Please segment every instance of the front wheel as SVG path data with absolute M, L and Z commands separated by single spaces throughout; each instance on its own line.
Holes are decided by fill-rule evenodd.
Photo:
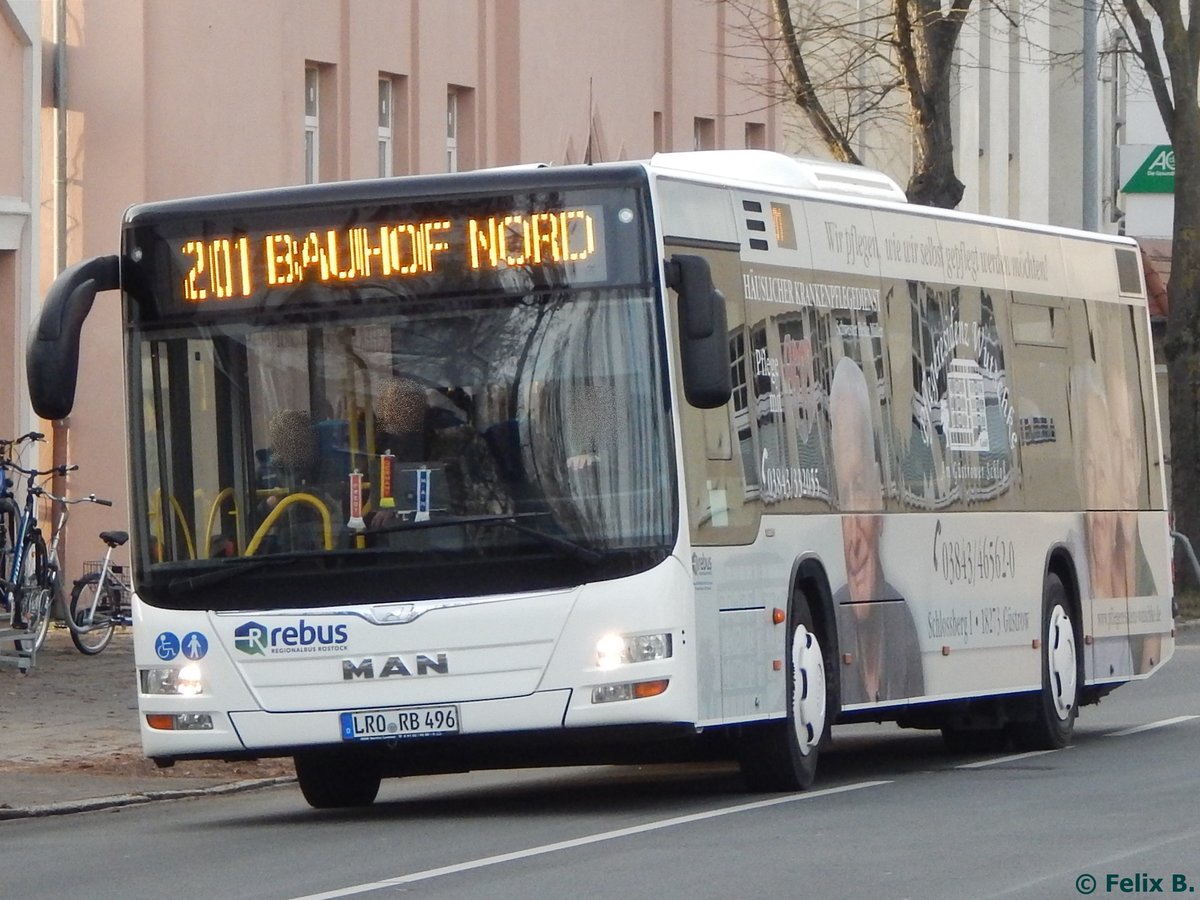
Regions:
M 45 586 L 38 585 L 28 592 L 24 593 L 23 600 L 25 607 L 25 613 L 29 636 L 24 639 L 24 643 L 32 643 L 32 651 L 40 650 L 44 643 L 48 632 L 52 602 L 52 594 L 50 589 Z
M 1065 587 L 1057 575 L 1049 574 L 1044 585 L 1042 625 L 1042 688 L 1035 700 L 1033 720 L 1010 725 L 1014 742 L 1023 749 L 1032 750 L 1062 749 L 1070 743 L 1078 710 L 1079 686 L 1079 660 L 1075 629 Z
M 295 754 L 294 763 L 298 783 L 305 799 L 312 808 L 325 809 L 363 807 L 371 805 L 375 800 L 382 780 L 378 769 L 364 760 L 336 750 L 311 750 Z
M 22 570 L 23 574 L 20 595 L 21 608 L 28 635 L 21 641 L 23 648 L 36 652 L 42 647 L 48 630 L 53 596 L 48 581 L 45 546 L 39 541 L 28 543 Z
M 815 779 L 820 745 L 828 733 L 830 704 L 827 673 L 831 652 L 822 646 L 806 600 L 798 596 L 790 633 L 787 658 L 787 713 L 784 719 L 746 727 L 741 742 L 740 768 L 750 789 L 766 791 L 794 791 L 808 789 Z
M 111 641 L 115 628 L 114 616 L 117 612 L 119 599 L 114 590 L 107 585 L 102 593 L 98 593 L 100 586 L 100 573 L 91 573 L 76 581 L 72 591 L 69 614 L 69 628 L 72 640 L 79 651 L 87 655 L 94 655 L 103 651 Z

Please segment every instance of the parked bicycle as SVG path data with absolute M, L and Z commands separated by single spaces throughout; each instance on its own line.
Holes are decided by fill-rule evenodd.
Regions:
M 0 439 L 0 578 L 4 578 L 11 569 L 11 558 L 17 527 L 21 514 L 21 509 L 13 494 L 14 481 L 9 474 L 10 466 L 18 462 L 22 446 L 32 442 L 43 440 L 45 436 L 38 432 L 30 432 L 15 439 Z
M 55 571 L 49 564 L 49 553 L 38 519 L 38 500 L 44 496 L 54 497 L 37 480 L 65 474 L 79 467 L 71 465 L 59 465 L 46 470 L 28 469 L 10 460 L 5 463 L 6 470 L 26 476 L 25 502 L 17 521 L 11 547 L 11 567 L 3 584 L 4 603 L 9 616 L 10 628 L 16 632 L 24 632 L 24 637 L 18 639 L 18 650 L 35 654 L 44 641 L 49 624 L 54 597 Z
M 113 505 L 112 501 L 98 497 L 93 493 L 81 497 L 71 498 L 55 495 L 40 486 L 34 489 L 38 495 L 59 505 L 61 509 L 47 551 L 45 563 L 46 572 L 45 583 L 48 588 L 48 608 L 51 612 L 44 618 L 47 625 L 56 607 L 69 627 L 72 621 L 68 614 L 69 608 L 65 594 L 58 552 L 59 544 L 69 518 L 70 506 L 82 503 L 92 503 L 109 507 Z M 73 629 L 72 638 L 77 638 Z
M 113 550 L 127 542 L 129 535 L 124 531 L 104 531 L 99 536 L 108 549 L 101 561 L 85 563 L 84 574 L 73 585 L 68 622 L 73 642 L 82 653 L 94 655 L 103 651 L 111 641 L 117 626 L 132 626 L 131 588 L 124 566 L 112 563 Z

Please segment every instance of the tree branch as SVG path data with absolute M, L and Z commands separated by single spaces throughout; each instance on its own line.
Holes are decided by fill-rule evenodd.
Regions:
M 1162 61 L 1154 36 L 1151 24 L 1144 13 L 1138 0 L 1122 0 L 1124 8 L 1132 24 L 1137 45 L 1131 45 L 1134 53 L 1140 60 L 1149 80 L 1154 97 L 1168 135 L 1173 140 L 1176 115 L 1174 104 L 1163 69 Z
M 895 24 L 894 46 L 902 79 L 906 85 L 915 105 L 925 92 L 923 87 L 921 73 L 913 43 L 913 23 L 909 13 L 909 0 L 893 0 L 893 16 Z
M 843 129 L 838 128 L 824 107 L 814 88 L 806 66 L 803 52 L 797 37 L 789 0 L 774 0 L 786 52 L 793 96 L 797 106 L 802 110 L 835 157 L 844 162 L 862 164 L 849 142 Z

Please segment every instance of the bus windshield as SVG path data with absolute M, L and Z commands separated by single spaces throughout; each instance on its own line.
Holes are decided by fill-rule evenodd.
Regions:
M 134 418 L 133 494 L 150 514 L 133 526 L 143 530 L 138 583 L 143 600 L 168 607 L 243 608 L 458 596 L 552 587 L 627 574 L 661 561 L 674 542 L 676 511 L 661 319 L 650 286 L 551 290 L 429 302 L 407 300 L 403 308 L 334 315 L 326 308 L 298 316 L 146 328 L 132 344 L 130 361 L 143 415 Z

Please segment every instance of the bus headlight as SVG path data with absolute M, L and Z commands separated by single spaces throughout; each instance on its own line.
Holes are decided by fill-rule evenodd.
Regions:
M 672 638 L 670 633 L 661 633 L 637 635 L 622 635 L 610 633 L 605 635 L 598 640 L 596 647 L 598 667 L 603 670 L 611 669 L 623 664 L 670 658 L 672 654 Z
M 140 685 L 142 694 L 194 696 L 203 693 L 203 680 L 200 666 L 194 663 L 189 663 L 181 667 L 168 667 L 143 669 L 139 670 Z

